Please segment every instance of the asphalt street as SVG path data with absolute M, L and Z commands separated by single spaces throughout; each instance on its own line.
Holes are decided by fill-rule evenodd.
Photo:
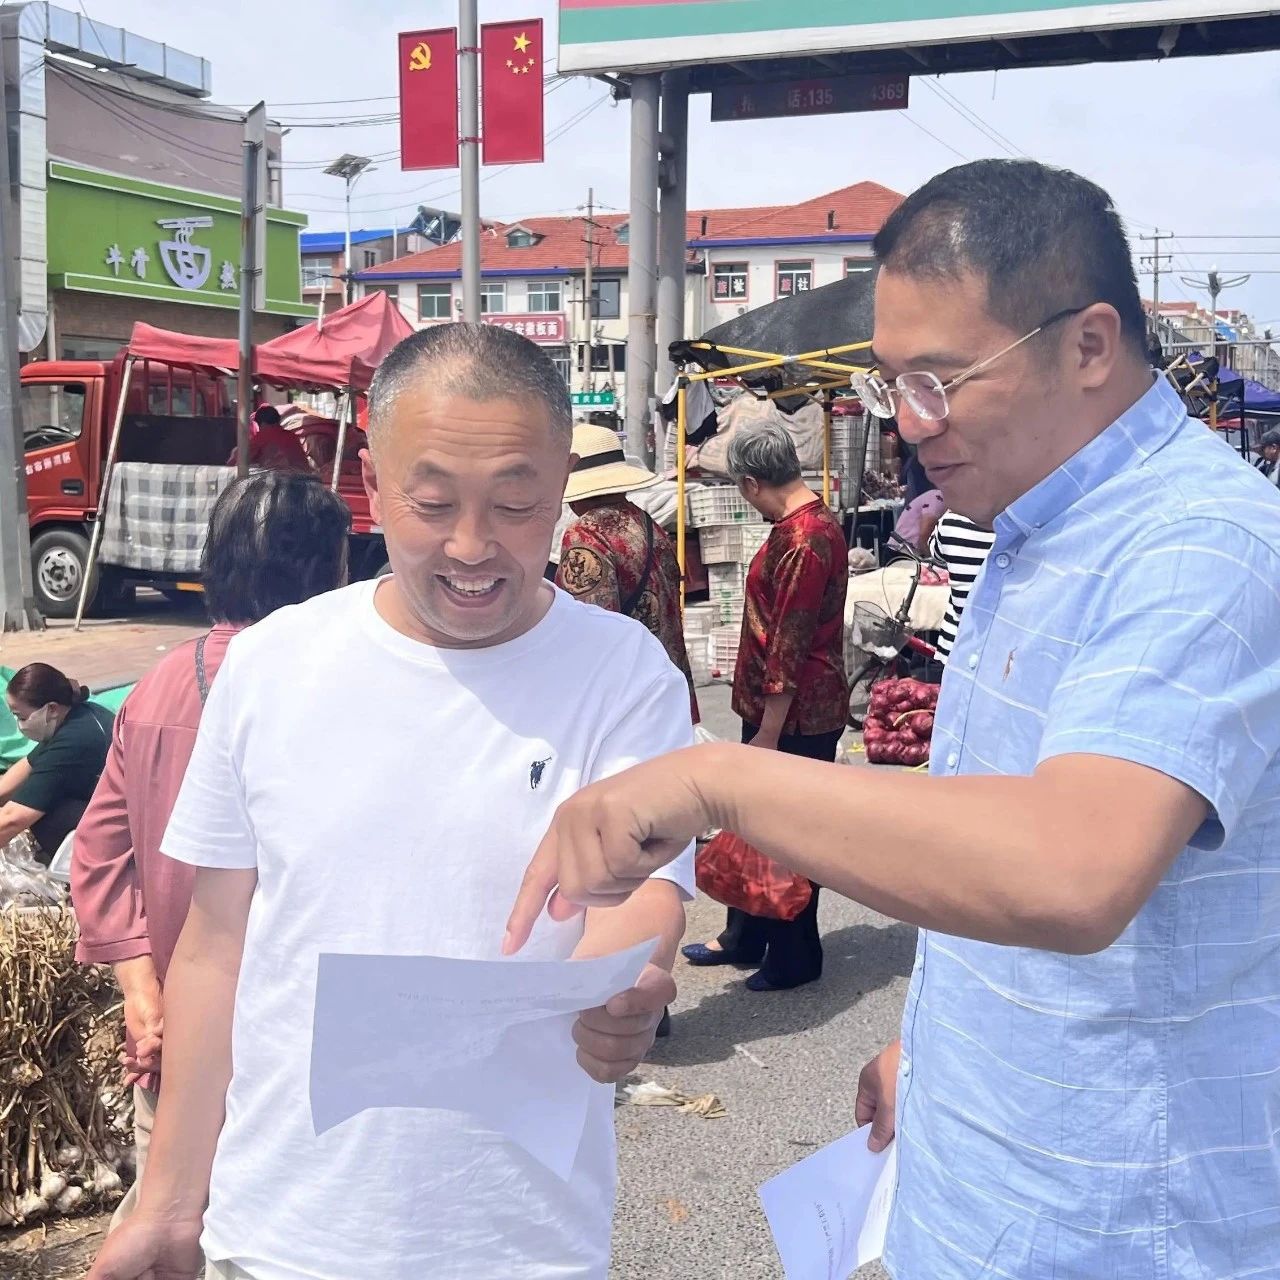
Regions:
M 771 1176 L 854 1127 L 853 1100 L 860 1067 L 896 1035 L 914 952 L 915 930 L 824 891 L 819 912 L 827 957 L 822 980 L 791 992 L 754 994 L 742 985 L 749 971 L 729 967 L 693 968 L 678 960 L 676 974 L 679 990 L 671 1039 L 659 1042 L 632 1082 L 652 1080 L 692 1096 L 716 1093 L 728 1114 L 722 1119 L 705 1119 L 663 1107 L 642 1107 L 620 1102 L 616 1112 L 620 1173 L 611 1280 L 779 1280 L 783 1275 L 755 1190 Z M 728 691 L 717 686 L 698 690 L 706 726 L 721 737 L 737 737 L 737 722 L 728 711 Z M 688 941 L 714 936 L 723 925 L 723 907 L 701 896 L 689 909 Z M 858 1272 L 858 1280 L 883 1280 L 885 1273 L 874 1265 Z

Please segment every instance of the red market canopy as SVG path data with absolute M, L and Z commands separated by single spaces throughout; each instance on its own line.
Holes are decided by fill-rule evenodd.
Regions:
M 280 388 L 367 390 L 377 365 L 399 341 L 414 331 L 385 293 L 378 291 L 324 318 L 254 348 L 254 377 Z M 237 340 L 201 337 L 160 329 L 138 321 L 124 354 L 135 359 L 152 360 L 176 367 L 216 373 L 235 373 L 240 365 Z
M 395 345 L 415 331 L 385 292 L 377 291 L 324 318 L 261 345 L 255 352 L 256 376 L 281 387 L 350 387 L 360 391 L 367 390 L 375 369 Z
M 235 372 L 239 363 L 239 350 L 237 340 L 195 336 L 162 329 L 137 321 L 123 355 L 136 359 L 151 360 L 177 367 L 205 372 Z

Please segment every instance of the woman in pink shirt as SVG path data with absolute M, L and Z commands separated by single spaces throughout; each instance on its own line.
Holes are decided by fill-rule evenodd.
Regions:
M 85 964 L 111 963 L 126 1001 L 126 1083 L 134 1084 L 137 1181 L 115 1214 L 114 1228 L 135 1205 L 155 1112 L 163 1034 L 163 987 L 166 970 L 189 907 L 193 870 L 160 854 L 160 845 L 193 748 L 205 697 L 235 633 L 284 606 L 299 603 L 345 583 L 350 513 L 344 503 L 314 476 L 265 470 L 231 484 L 215 505 L 203 554 L 202 579 L 212 630 L 168 654 L 136 687 L 117 714 L 104 772 L 76 831 L 71 877 L 72 896 L 80 930 L 77 958 Z

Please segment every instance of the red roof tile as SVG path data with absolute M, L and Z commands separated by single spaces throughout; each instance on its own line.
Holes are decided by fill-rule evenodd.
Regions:
M 688 240 L 763 239 L 847 234 L 852 237 L 873 235 L 904 197 L 876 183 L 864 181 L 796 205 L 689 211 L 687 218 Z M 481 268 L 484 272 L 578 270 L 584 266 L 588 228 L 584 217 L 528 217 L 489 229 L 481 236 Z M 358 273 L 362 278 L 411 273 L 458 273 L 461 268 L 461 243 L 453 243 L 388 261 Z M 626 271 L 629 248 L 617 240 L 617 230 L 628 222 L 626 214 L 602 214 L 595 216 L 596 269 Z M 511 248 L 507 243 L 506 232 L 519 226 L 541 237 L 533 247 Z M 829 214 L 833 214 L 834 227 L 829 225 Z

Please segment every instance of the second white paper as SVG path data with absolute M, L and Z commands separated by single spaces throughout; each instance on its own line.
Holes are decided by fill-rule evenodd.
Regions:
M 579 1146 L 591 1090 L 599 1088 L 577 1064 L 571 1032 L 576 1015 L 633 986 L 654 951 L 655 939 L 612 955 L 579 961 L 468 960 L 428 956 L 320 954 L 318 966 L 310 1077 L 311 1116 L 317 1136 L 371 1107 L 404 1107 L 459 1111 L 515 1142 L 559 1176 L 568 1179 Z

